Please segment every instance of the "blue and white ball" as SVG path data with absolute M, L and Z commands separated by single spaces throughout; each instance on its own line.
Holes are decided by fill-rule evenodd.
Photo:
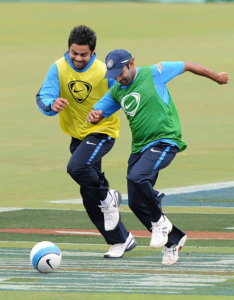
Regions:
M 60 265 L 62 257 L 60 249 L 53 243 L 48 241 L 42 241 L 44 242 L 37 243 L 32 249 L 30 255 L 30 260 L 33 267 L 38 271 L 42 273 L 48 273 L 52 272 L 57 269 Z

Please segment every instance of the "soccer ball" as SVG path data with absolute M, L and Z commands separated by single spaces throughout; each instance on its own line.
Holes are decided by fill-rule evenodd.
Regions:
M 62 257 L 60 249 L 53 243 L 48 241 L 42 241 L 44 242 L 37 243 L 32 249 L 30 255 L 30 260 L 33 267 L 38 271 L 42 273 L 48 273 L 52 272 L 57 269 L 60 265 Z

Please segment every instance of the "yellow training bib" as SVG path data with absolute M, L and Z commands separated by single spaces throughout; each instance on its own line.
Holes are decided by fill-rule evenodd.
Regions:
M 94 104 L 108 91 L 108 80 L 104 78 L 106 70 L 105 64 L 96 59 L 87 71 L 80 73 L 71 68 L 69 64 L 64 57 L 55 62 L 58 68 L 58 73 L 60 85 L 60 93 L 59 97 L 65 99 L 70 103 L 64 110 L 59 113 L 60 124 L 61 128 L 64 133 L 80 140 L 82 140 L 88 135 L 92 133 L 103 133 L 115 138 L 119 137 L 119 130 L 120 122 L 117 112 L 107 118 L 105 118 L 96 125 L 92 125 L 91 123 L 85 124 L 86 119 L 89 113 L 93 108 Z

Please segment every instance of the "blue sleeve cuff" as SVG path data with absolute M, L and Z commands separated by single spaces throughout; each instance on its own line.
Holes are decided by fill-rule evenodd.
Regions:
M 58 71 L 56 63 L 52 64 L 49 70 L 43 83 L 41 88 L 36 96 L 37 107 L 38 106 L 40 110 L 40 111 L 46 115 L 51 116 L 58 114 L 52 110 L 52 107 L 54 102 L 59 96 L 60 90 L 60 86 L 58 76 Z

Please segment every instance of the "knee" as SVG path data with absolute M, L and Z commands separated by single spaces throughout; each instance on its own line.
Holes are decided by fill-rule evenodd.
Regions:
M 85 168 L 78 164 L 73 162 L 73 161 L 70 160 L 67 166 L 67 173 L 72 177 L 79 175 L 80 175 L 85 172 L 84 171 Z
M 130 173 L 127 177 L 127 179 L 130 183 L 134 185 L 138 182 L 138 178 L 136 174 L 134 174 Z
M 75 173 L 75 168 L 73 168 L 69 163 L 67 166 L 67 173 L 72 177 L 74 177 Z
M 72 160 L 70 160 L 67 165 L 67 173 L 72 176 L 75 172 L 75 167 L 73 163 L 70 161 Z

